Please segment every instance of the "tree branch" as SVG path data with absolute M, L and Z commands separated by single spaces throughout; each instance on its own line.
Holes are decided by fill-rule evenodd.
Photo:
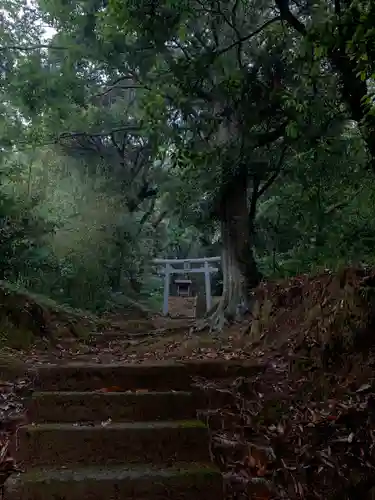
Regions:
M 120 146 L 116 140 L 114 132 L 112 131 L 110 134 L 110 136 L 111 142 L 119 156 L 122 162 L 124 160 L 125 146 L 125 142 L 123 137 L 122 145 Z
M 87 138 L 92 137 L 104 137 L 108 136 L 109 137 L 113 134 L 119 132 L 139 132 L 141 129 L 141 125 L 135 126 L 128 125 L 130 126 L 126 126 L 112 129 L 108 131 L 102 132 L 93 133 L 87 132 L 67 132 L 61 133 L 58 137 L 57 142 L 62 139 L 68 138 L 87 137 Z
M 251 234 L 254 230 L 254 224 L 256 213 L 257 208 L 257 204 L 259 197 L 259 191 L 260 181 L 258 176 L 255 176 L 253 180 L 252 194 L 251 196 L 249 214 L 249 219 L 251 230 Z
M 255 147 L 263 147 L 275 141 L 281 137 L 282 137 L 286 129 L 287 124 L 288 122 L 287 121 L 283 123 L 280 126 L 273 130 L 268 132 L 256 134 L 254 137 L 256 139 L 256 143 Z
M 353 200 L 355 198 L 362 192 L 364 187 L 359 188 L 354 194 L 352 194 L 350 198 L 332 205 L 329 207 L 324 211 L 324 215 L 329 215 L 338 210 L 350 204 Z
M 45 44 L 37 44 L 39 45 L 27 46 L 14 45 L 8 46 L 0 46 L 0 52 L 3 52 L 9 50 L 25 51 L 30 51 L 43 49 L 58 50 L 70 50 L 70 47 L 56 46 Z
M 91 97 L 103 97 L 110 93 L 111 91 L 118 90 L 132 90 L 145 88 L 147 87 L 138 84 L 135 84 L 131 85 L 114 85 L 109 87 L 101 92 L 95 94 Z
M 281 172 L 283 167 L 283 163 L 287 149 L 288 145 L 284 145 L 281 152 L 280 156 L 275 169 L 273 173 L 269 178 L 261 187 L 258 191 L 258 198 L 262 196 L 270 187 L 274 182 L 278 176 Z
M 260 33 L 267 27 L 277 21 L 280 21 L 282 18 L 282 16 L 277 16 L 267 21 L 253 32 L 237 39 L 237 40 L 226 47 L 214 52 L 213 56 L 217 57 L 222 55 L 228 51 L 234 48 L 238 45 L 243 43 L 249 40 L 253 37 Z
M 298 32 L 304 36 L 308 33 L 303 23 L 298 20 L 291 12 L 289 6 L 289 0 L 275 0 L 276 5 L 280 12 L 280 17 Z
M 154 197 L 151 201 L 150 207 L 149 208 L 143 215 L 139 223 L 139 229 L 138 234 L 140 234 L 144 225 L 151 216 L 153 213 L 155 208 L 156 202 L 156 197 Z
M 159 215 L 152 223 L 153 228 L 156 229 L 167 215 L 168 215 L 168 211 L 167 210 L 163 210 Z

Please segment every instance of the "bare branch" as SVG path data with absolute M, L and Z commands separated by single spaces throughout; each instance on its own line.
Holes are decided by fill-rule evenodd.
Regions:
M 236 13 L 238 8 L 238 0 L 235 3 L 232 9 L 230 18 L 222 11 L 220 1 L 218 0 L 216 2 L 217 7 L 217 12 L 224 20 L 227 24 L 234 32 L 237 38 L 238 43 L 237 48 L 237 56 L 239 67 L 243 68 L 242 55 L 242 46 L 243 42 L 241 40 L 242 37 L 237 25 L 237 17 Z
M 123 139 L 121 147 L 117 141 L 116 142 L 115 133 L 113 132 L 111 132 L 110 136 L 111 142 L 119 156 L 122 162 L 124 160 L 124 156 L 125 148 L 124 140 Z
M 363 185 L 362 187 L 358 189 L 355 193 L 352 194 L 350 198 L 332 205 L 329 207 L 324 211 L 324 215 L 329 215 L 336 211 L 341 209 L 348 205 L 363 191 L 364 187 Z
M 155 197 L 151 199 L 151 203 L 149 208 L 143 215 L 140 221 L 139 225 L 139 227 L 140 225 L 138 234 L 141 233 L 143 227 L 146 222 L 147 222 L 154 212 L 156 203 L 156 197 Z
M 267 181 L 262 185 L 258 191 L 257 196 L 258 199 L 266 192 L 275 181 L 281 172 L 283 168 L 283 164 L 285 156 L 287 149 L 288 145 L 284 145 L 281 152 L 280 156 L 275 169 L 274 171 Z
M 108 136 L 109 137 L 113 134 L 119 132 L 138 132 L 142 129 L 140 125 L 136 126 L 129 125 L 123 127 L 115 128 L 108 131 L 94 133 L 88 132 L 65 132 L 59 135 L 57 141 L 67 138 L 84 137 L 104 137 Z
M 273 130 L 263 133 L 256 134 L 254 137 L 255 138 L 257 143 L 255 147 L 263 147 L 273 142 L 274 142 L 281 137 L 282 137 L 285 132 L 286 128 L 288 122 L 286 120 L 285 122 L 281 124 L 276 128 Z
M 38 50 L 42 49 L 57 50 L 70 50 L 70 48 L 68 47 L 61 46 L 57 46 L 45 44 L 37 44 L 39 45 L 27 46 L 14 45 L 8 46 L 0 46 L 0 52 L 4 52 L 8 50 L 23 51 L 27 52 L 28 51 Z
M 242 37 L 241 37 L 231 44 L 226 47 L 214 53 L 215 56 L 220 56 L 227 52 L 228 51 L 234 48 L 239 44 L 241 44 L 249 40 L 253 37 L 262 32 L 265 28 L 274 23 L 281 20 L 282 18 L 281 16 L 277 16 L 267 21 L 253 32 Z
M 139 78 L 136 74 L 128 74 L 119 77 L 113 81 L 108 85 L 106 89 L 92 96 L 93 98 L 98 97 L 104 97 L 112 91 L 119 89 L 124 90 L 135 90 L 140 89 L 152 91 L 151 87 L 141 82 Z M 121 85 L 126 79 L 132 81 L 128 84 Z
M 123 75 L 114 80 L 113 82 L 109 85 L 113 87 L 119 83 L 123 82 L 125 80 L 129 80 L 133 81 L 136 79 L 134 74 L 126 74 L 128 75 Z
M 116 85 L 108 87 L 108 88 L 101 92 L 94 94 L 93 97 L 103 97 L 107 95 L 112 91 L 117 90 L 131 90 L 144 88 L 146 87 L 136 84 L 132 85 Z

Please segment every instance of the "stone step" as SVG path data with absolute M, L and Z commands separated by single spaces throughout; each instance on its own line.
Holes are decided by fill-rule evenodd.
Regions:
M 35 388 L 41 391 L 91 391 L 115 386 L 124 391 L 128 390 L 145 389 L 160 391 L 171 389 L 176 390 L 188 390 L 191 386 L 191 378 L 195 376 L 205 377 L 210 379 L 243 376 L 252 376 L 264 370 L 265 365 L 255 364 L 251 361 L 241 360 L 226 361 L 222 360 L 199 360 L 183 362 L 164 362 L 135 364 L 106 364 L 69 363 L 62 365 L 45 365 L 29 371 L 35 380 Z
M 92 333 L 88 338 L 88 343 L 92 345 L 96 345 L 98 346 L 107 344 L 113 342 L 117 342 L 130 343 L 128 344 L 134 343 L 138 343 L 139 339 L 147 337 L 150 334 L 146 333 L 139 333 L 132 335 L 125 333 L 119 332 L 113 331 L 115 332 L 96 333 Z
M 154 421 L 165 420 L 189 420 L 196 419 L 197 410 L 200 406 L 198 396 L 190 392 L 180 391 L 171 391 L 167 392 L 35 392 L 27 407 L 29 421 L 37 423 L 66 422 L 102 422 L 110 419 L 114 422 Z
M 17 478 L 12 478 L 8 481 L 6 495 L 7 500 L 122 500 L 163 500 L 167 499 L 180 500 L 205 500 L 209 498 L 219 500 L 223 499 L 223 490 L 221 473 L 210 465 L 188 464 L 174 464 L 173 467 L 164 469 L 147 466 L 128 467 L 124 465 L 105 467 L 85 467 L 72 470 L 62 469 L 31 470 Z
M 82 465 L 106 465 L 125 463 L 136 463 L 169 464 L 175 462 L 209 462 L 209 436 L 207 427 L 202 423 L 196 420 L 189 421 L 161 422 L 109 423 L 105 425 L 39 424 L 23 426 L 18 430 L 17 441 L 17 461 L 30 467 Z

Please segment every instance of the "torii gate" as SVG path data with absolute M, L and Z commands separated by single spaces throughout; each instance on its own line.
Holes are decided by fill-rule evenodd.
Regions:
M 191 273 L 205 273 L 205 286 L 206 306 L 206 310 L 209 311 L 212 305 L 211 282 L 211 273 L 220 271 L 217 267 L 211 267 L 209 263 L 218 263 L 222 259 L 219 257 L 205 257 L 203 258 L 181 259 L 154 259 L 154 263 L 158 265 L 163 265 L 162 273 L 164 274 L 164 288 L 163 311 L 164 316 L 168 314 L 168 310 L 170 287 L 170 279 L 172 274 Z M 197 267 L 193 265 L 197 263 Z M 177 267 L 181 265 L 184 267 Z

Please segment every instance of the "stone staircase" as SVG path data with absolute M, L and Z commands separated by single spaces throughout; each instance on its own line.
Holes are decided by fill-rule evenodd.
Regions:
M 26 472 L 8 481 L 6 500 L 182 500 L 218 499 L 223 498 L 222 478 L 220 473 L 211 462 L 209 448 L 209 432 L 206 426 L 196 418 L 196 410 L 204 405 L 202 395 L 192 388 L 191 380 L 193 376 L 217 378 L 247 375 L 258 368 L 243 363 L 198 361 L 185 363 L 132 364 L 110 365 L 74 363 L 59 365 L 45 365 L 38 369 L 35 381 L 35 391 L 28 405 L 29 424 L 20 428 L 17 437 L 17 461 L 24 464 Z

